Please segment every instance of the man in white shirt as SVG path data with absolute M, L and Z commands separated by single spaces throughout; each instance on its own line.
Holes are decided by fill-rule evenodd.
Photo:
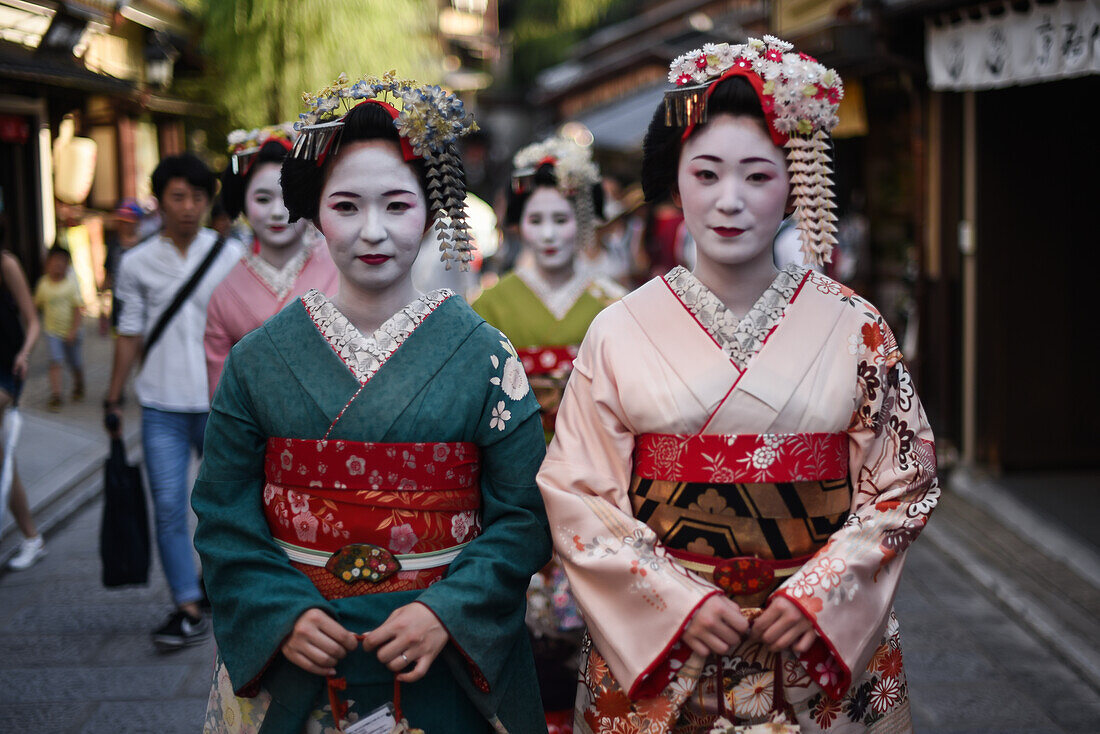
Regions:
M 193 450 L 201 454 L 209 403 L 203 342 L 207 304 L 216 286 L 241 257 L 241 245 L 233 239 L 219 244 L 216 232 L 202 227 L 214 194 L 215 176 L 195 155 L 187 153 L 163 159 L 152 174 L 152 189 L 158 200 L 163 230 L 125 252 L 119 266 L 115 290 L 119 303 L 118 331 L 111 380 L 103 408 L 117 416 L 124 386 L 134 364 L 140 363 L 134 389 L 142 409 L 142 435 L 144 459 L 154 505 L 157 545 L 176 609 L 162 626 L 153 631 L 153 642 L 162 651 L 175 650 L 202 640 L 209 630 L 200 605 L 204 598 L 193 556 L 193 541 L 188 524 L 189 494 L 189 466 Z M 176 295 L 216 246 L 220 248 L 191 292 L 153 341 L 151 332 Z

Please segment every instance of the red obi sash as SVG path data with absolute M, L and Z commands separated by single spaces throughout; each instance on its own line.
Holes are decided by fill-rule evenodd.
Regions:
M 526 373 L 530 377 L 551 373 L 563 374 L 571 371 L 577 352 L 577 347 L 573 345 L 563 346 L 537 347 L 518 349 L 517 353 Z
M 637 437 L 634 455 L 634 475 L 648 478 L 686 482 L 737 483 L 769 483 L 835 480 L 847 477 L 849 469 L 848 437 L 846 433 L 828 433 L 714 435 L 710 434 L 689 436 L 665 434 L 644 434 Z
M 274 540 L 285 550 L 293 565 L 310 577 L 327 599 L 370 593 L 424 588 L 442 577 L 452 559 L 480 533 L 479 451 L 472 443 L 366 443 L 350 441 L 271 438 L 266 445 L 264 511 Z

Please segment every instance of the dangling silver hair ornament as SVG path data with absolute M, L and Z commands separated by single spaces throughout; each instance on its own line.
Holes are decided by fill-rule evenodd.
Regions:
M 295 158 L 316 161 L 320 166 L 328 155 L 335 155 L 339 150 L 346 112 L 361 102 L 372 102 L 380 105 L 389 113 L 400 136 L 402 152 L 406 162 L 418 158 L 424 161 L 427 179 L 427 196 L 443 262 L 448 270 L 456 260 L 461 270 L 467 270 L 473 257 L 473 246 L 465 211 L 466 194 L 463 165 L 457 150 L 458 139 L 478 129 L 473 117 L 465 110 L 462 100 L 436 86 L 419 85 L 416 81 L 398 79 L 392 70 L 381 77 L 364 77 L 350 84 L 346 74 L 341 74 L 333 84 L 314 95 L 302 95 L 309 111 L 300 115 L 295 127 L 301 134 L 291 153 Z
M 523 148 L 513 158 L 514 171 L 512 177 L 513 188 L 518 192 L 527 191 L 539 167 L 547 164 L 552 165 L 559 192 L 573 201 L 577 223 L 578 243 L 583 251 L 592 251 L 596 246 L 596 229 L 598 224 L 593 197 L 593 186 L 602 183 L 599 168 L 592 159 L 590 149 L 581 146 L 571 139 L 555 136 Z
M 238 129 L 231 132 L 227 137 L 227 151 L 230 156 L 229 166 L 233 175 L 238 176 L 247 174 L 261 149 L 268 141 L 276 141 L 283 145 L 289 150 L 299 136 L 292 123 L 286 122 L 275 125 L 257 128 L 250 130 Z
M 677 87 L 665 93 L 665 125 L 685 127 L 683 139 L 687 139 L 696 125 L 706 121 L 709 95 L 718 82 L 732 76 L 743 76 L 757 92 L 774 143 L 785 148 L 803 255 L 806 263 L 819 266 L 830 261 L 837 230 L 828 134 L 838 123 L 837 111 L 844 93 L 840 75 L 804 53 L 794 52 L 792 44 L 766 34 L 762 39 L 749 38 L 744 44 L 709 44 L 679 57 L 671 63 L 668 80 Z

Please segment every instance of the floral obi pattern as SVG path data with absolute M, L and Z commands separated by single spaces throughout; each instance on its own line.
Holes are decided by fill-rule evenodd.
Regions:
M 630 496 L 635 516 L 654 530 L 662 544 L 681 564 L 719 586 L 743 607 L 759 606 L 778 586 L 816 552 L 847 519 L 851 504 L 851 485 L 848 478 L 848 435 L 841 433 L 682 436 L 663 434 L 645 434 L 637 437 Z
M 350 441 L 270 438 L 266 447 L 265 464 L 264 512 L 274 540 L 285 550 L 293 565 L 308 576 L 327 599 L 364 594 L 425 588 L 442 577 L 452 559 L 481 532 L 479 474 L 479 451 L 473 443 L 367 443 Z
M 575 344 L 566 346 L 538 347 L 518 349 L 517 353 L 527 375 L 532 389 L 540 406 L 540 414 L 548 443 L 553 434 L 557 412 L 577 351 Z

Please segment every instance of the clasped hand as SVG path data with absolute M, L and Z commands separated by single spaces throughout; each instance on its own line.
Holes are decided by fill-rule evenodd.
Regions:
M 788 649 L 797 654 L 803 654 L 809 650 L 817 636 L 812 624 L 795 604 L 780 595 L 771 599 L 759 617 L 750 625 L 735 602 L 721 595 L 715 595 L 704 601 L 685 628 L 682 639 L 694 652 L 703 656 L 729 654 L 745 640 L 761 641 L 772 653 Z
M 447 631 L 428 607 L 418 601 L 395 609 L 380 626 L 362 635 L 358 635 L 346 629 L 326 613 L 317 608 L 309 609 L 298 618 L 291 633 L 281 646 L 282 653 L 291 662 L 310 673 L 325 676 L 334 676 L 336 663 L 360 645 L 367 651 L 375 651 L 380 662 L 395 673 L 400 682 L 413 682 L 422 679 L 449 639 Z

